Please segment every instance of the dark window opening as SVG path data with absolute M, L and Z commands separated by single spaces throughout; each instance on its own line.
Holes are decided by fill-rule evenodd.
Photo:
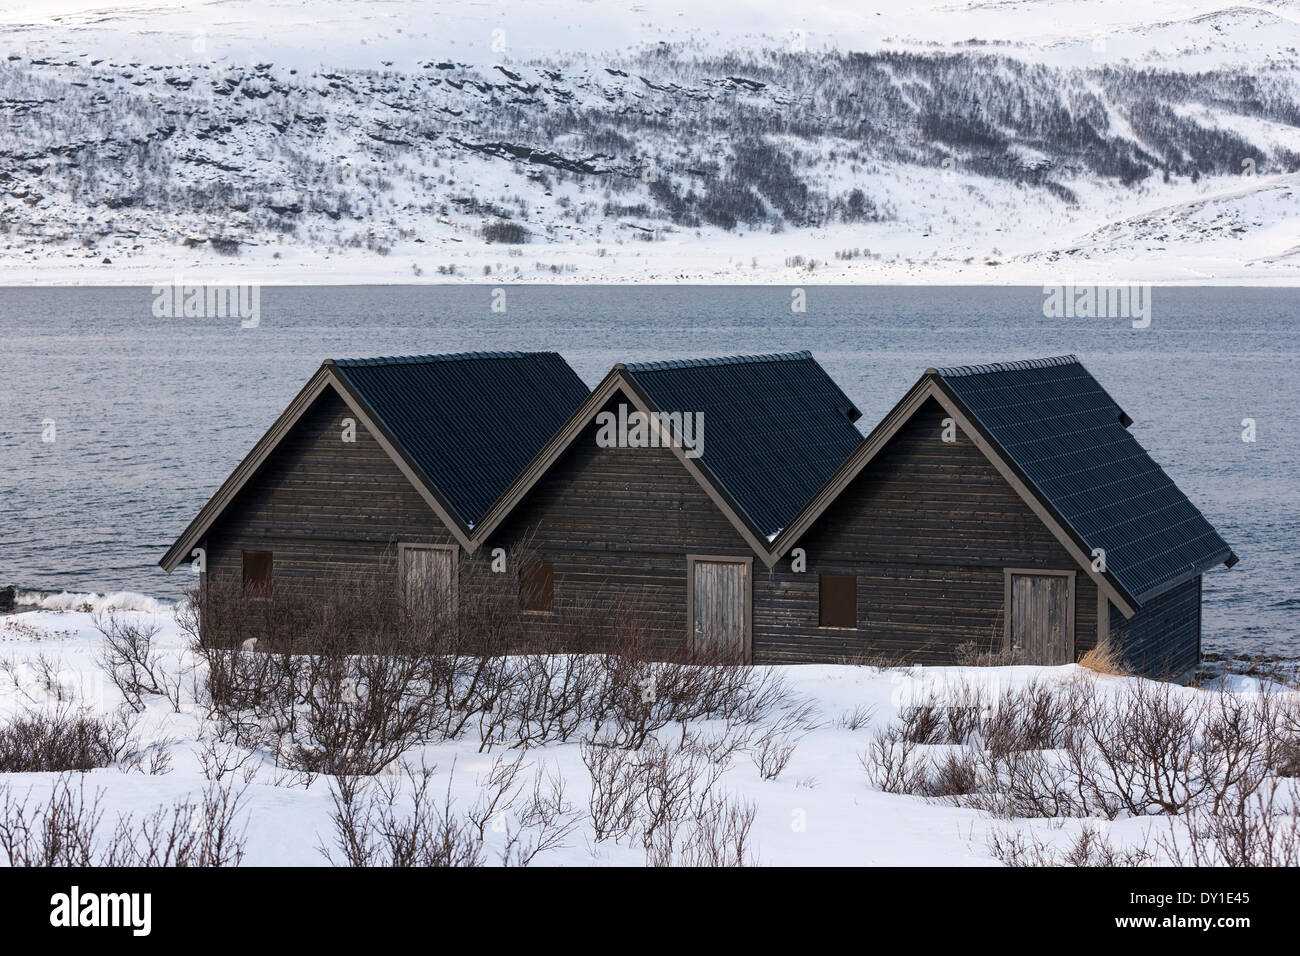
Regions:
M 241 551 L 242 557 L 242 582 L 245 590 L 269 592 L 272 582 L 273 553 L 268 551 L 246 551 Z
M 853 628 L 857 628 L 857 576 L 851 575 L 820 574 L 819 579 L 819 626 Z
M 549 563 L 535 562 L 524 562 L 520 564 L 519 576 L 521 609 L 529 611 L 553 611 L 554 577 L 553 565 Z

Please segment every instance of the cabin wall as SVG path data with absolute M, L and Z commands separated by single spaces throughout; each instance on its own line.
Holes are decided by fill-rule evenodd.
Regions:
M 770 570 L 753 561 L 752 659 L 756 663 L 837 662 L 885 656 L 925 663 L 951 663 L 964 643 L 985 651 L 1002 648 L 1004 567 L 1077 570 L 1075 561 L 964 434 L 953 445 L 940 441 L 943 412 L 934 402 L 922 409 L 797 545 L 807 552 L 807 571 L 794 573 L 789 556 Z M 498 546 L 555 564 L 556 611 L 533 616 L 535 631 L 555 635 L 575 626 L 580 610 L 634 605 L 636 622 L 663 648 L 684 648 L 687 631 L 687 553 L 746 558 L 753 553 L 705 492 L 667 449 L 598 448 L 592 427 L 583 434 L 479 554 Z M 855 630 L 818 626 L 820 573 L 857 574 L 858 626 Z M 1096 644 L 1098 592 L 1081 569 L 1075 576 L 1075 653 L 1080 655 Z
M 1096 645 L 1097 593 L 1095 584 L 968 437 L 958 430 L 953 444 L 941 441 L 945 412 L 933 399 L 919 409 L 796 545 L 807 552 L 807 572 L 792 574 L 789 556 L 755 580 L 755 661 L 850 660 L 879 656 L 921 663 L 953 663 L 963 644 L 985 651 L 1001 649 L 1004 640 L 1004 568 L 1075 570 L 1075 657 Z M 858 575 L 858 629 L 818 628 L 818 575 L 824 573 Z
M 207 534 L 207 585 L 240 585 L 242 581 L 242 549 L 273 552 L 273 588 L 277 594 L 303 592 L 344 593 L 372 576 L 391 574 L 396 587 L 396 542 L 450 544 L 456 540 L 371 434 L 357 421 L 354 442 L 343 442 L 343 419 L 355 416 L 337 393 L 328 388 L 288 433 Z
M 1112 645 L 1119 653 L 1125 665 L 1136 674 L 1147 677 L 1182 681 L 1190 678 L 1200 663 L 1202 579 L 1200 575 L 1148 601 L 1132 618 L 1126 619 L 1117 608 L 1110 606 L 1110 633 Z
M 1075 570 L 1075 651 L 1082 655 L 1097 639 L 1097 591 L 1089 578 L 964 434 L 952 444 L 941 442 L 943 411 L 932 401 L 909 422 L 797 544 L 807 552 L 807 571 L 795 574 L 788 556 L 770 570 L 753 559 L 752 659 L 757 663 L 836 662 L 883 656 L 923 663 L 953 663 L 964 644 L 986 651 L 1002 647 L 1004 567 Z M 501 594 L 513 597 L 518 585 L 518 561 L 532 558 L 554 564 L 555 611 L 524 613 L 529 635 L 582 647 L 620 636 L 614 631 L 625 626 L 664 651 L 687 645 L 687 554 L 753 558 L 750 547 L 668 448 L 599 448 L 593 426 L 587 429 L 476 555 L 459 557 L 460 579 L 487 571 L 495 547 L 506 547 L 509 559 Z M 371 435 L 358 422 L 355 443 L 342 442 L 342 421 L 351 411 L 332 390 L 326 390 L 245 487 L 207 536 L 208 580 L 239 584 L 242 549 L 272 551 L 275 588 L 346 590 L 367 574 L 395 574 L 396 543 L 452 544 L 455 539 Z M 819 628 L 818 574 L 857 574 L 858 628 Z
M 687 553 L 753 558 L 753 551 L 672 452 L 665 448 L 599 448 L 594 425 L 585 430 L 478 553 L 481 561 L 496 547 L 505 547 L 511 555 L 554 564 L 555 612 L 526 612 L 533 633 L 540 638 L 577 638 L 581 645 L 614 638 L 621 621 L 662 651 L 677 651 L 687 646 Z

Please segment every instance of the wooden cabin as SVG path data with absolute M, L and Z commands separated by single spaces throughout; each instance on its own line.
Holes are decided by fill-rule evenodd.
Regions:
M 461 552 L 472 552 L 473 526 L 589 393 L 586 385 L 557 353 L 490 352 L 325 362 L 194 519 L 159 563 L 169 572 L 183 563 L 201 562 L 200 586 L 237 584 L 252 591 L 341 593 L 396 564 L 401 574 L 420 573 L 435 581 L 457 578 Z
M 883 657 L 920 663 L 951 663 L 990 651 L 1023 663 L 1065 664 L 1107 641 L 1137 673 L 1183 680 L 1199 663 L 1201 580 L 1205 570 L 1237 560 L 1225 542 L 1128 432 L 1129 418 L 1073 356 L 927 371 L 866 439 L 856 427 L 859 412 L 808 352 L 616 366 L 590 393 L 557 355 L 493 354 L 327 362 L 161 561 L 169 571 L 198 552 L 206 562 L 205 578 L 332 588 L 396 553 L 404 581 L 414 574 L 450 591 L 492 555 L 506 555 L 502 590 L 515 597 L 529 632 L 556 636 L 582 629 L 593 606 L 634 607 L 637 622 L 664 651 L 718 652 L 756 663 L 839 662 Z M 355 420 L 354 442 L 338 441 L 344 418 Z

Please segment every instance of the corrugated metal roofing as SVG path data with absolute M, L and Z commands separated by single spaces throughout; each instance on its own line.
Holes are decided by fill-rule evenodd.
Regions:
M 338 372 L 358 394 L 464 524 L 472 528 L 588 395 L 590 390 L 557 352 L 473 352 L 456 354 L 334 360 Z
M 1122 410 L 1076 357 L 1072 355 L 1009 363 L 937 369 L 940 378 L 1090 549 L 1104 548 L 1107 570 L 1137 601 L 1166 584 L 1206 570 L 1230 556 L 1230 547 L 1125 427 Z
M 704 425 L 702 463 L 760 533 L 770 537 L 784 528 L 864 439 L 853 423 L 861 413 L 807 351 L 797 352 L 631 364 L 625 366 L 630 377 L 663 412 L 702 413 Z

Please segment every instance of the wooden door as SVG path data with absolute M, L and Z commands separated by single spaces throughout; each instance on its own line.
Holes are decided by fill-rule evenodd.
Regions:
M 450 616 L 455 611 L 455 552 L 447 548 L 402 546 L 402 583 L 408 605 L 418 613 Z
M 739 662 L 747 659 L 749 615 L 749 568 L 747 562 L 704 559 L 695 559 L 692 563 L 693 572 L 692 591 L 692 650 L 713 659 Z
M 1010 573 L 1009 639 L 1015 662 L 1038 665 L 1057 665 L 1074 662 L 1073 606 L 1073 579 L 1071 575 L 1060 574 Z

